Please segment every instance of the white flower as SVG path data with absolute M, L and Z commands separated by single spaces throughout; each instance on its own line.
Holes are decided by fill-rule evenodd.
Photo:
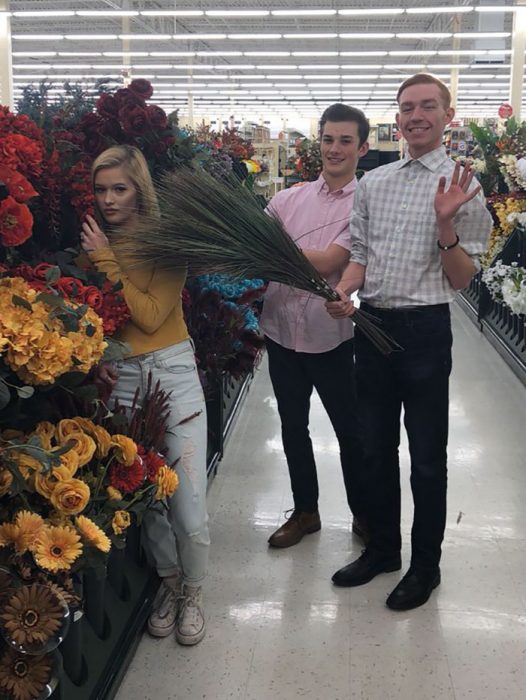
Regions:
M 526 314 L 526 269 L 519 266 L 517 262 L 506 265 L 500 260 L 495 265 L 484 271 L 482 278 L 488 289 L 493 300 L 499 302 L 503 303 L 508 306 L 513 314 Z
M 477 158 L 472 160 L 471 165 L 472 169 L 477 172 L 480 173 L 486 173 L 487 171 L 486 161 L 485 160 L 480 158 Z

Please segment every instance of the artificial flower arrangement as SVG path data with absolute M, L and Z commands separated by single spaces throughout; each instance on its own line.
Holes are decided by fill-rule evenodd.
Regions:
M 295 145 L 296 155 L 289 158 L 289 165 L 304 181 L 311 181 L 317 179 L 321 173 L 322 167 L 320 147 L 319 140 L 315 139 L 309 139 L 305 138 L 296 140 Z
M 504 264 L 502 260 L 498 260 L 495 265 L 485 270 L 482 275 L 482 279 L 488 289 L 493 300 L 504 304 L 510 309 L 512 314 L 517 315 L 526 314 L 526 269 L 515 262 L 508 265 Z
M 476 150 L 473 162 L 486 197 L 501 191 L 503 183 L 510 192 L 522 191 L 526 189 L 526 122 L 519 122 L 513 117 L 506 121 L 505 126 L 481 126 L 471 122 L 469 126 L 478 144 L 478 153 Z

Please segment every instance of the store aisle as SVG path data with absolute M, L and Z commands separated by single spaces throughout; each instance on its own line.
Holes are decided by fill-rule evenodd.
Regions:
M 351 534 L 335 439 L 317 397 L 313 401 L 312 431 L 319 467 L 322 531 L 306 537 L 298 546 L 283 551 L 267 549 L 267 539 L 290 506 L 288 476 L 282 452 L 278 418 L 265 363 L 258 372 L 228 444 L 219 472 L 209 489 L 212 543 L 210 573 L 205 589 L 208 634 L 197 648 L 180 648 L 173 637 L 160 641 L 144 636 L 118 695 L 118 700 L 294 700 L 299 697 L 320 700 L 520 700 L 526 694 L 526 390 L 461 310 L 454 310 L 455 337 L 451 405 L 449 516 L 442 564 L 443 582 L 426 606 L 406 613 L 395 613 L 384 607 L 385 597 L 399 580 L 399 573 L 381 575 L 364 587 L 338 590 L 330 584 L 331 573 L 360 553 L 360 544 Z M 404 477 L 404 569 L 407 565 L 411 509 L 406 448 L 401 448 Z

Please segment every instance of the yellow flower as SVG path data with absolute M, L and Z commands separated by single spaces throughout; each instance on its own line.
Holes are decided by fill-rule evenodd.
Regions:
M 78 454 L 73 448 L 66 453 L 60 456 L 61 467 L 65 468 L 69 474 L 70 478 L 74 476 L 78 469 L 80 465 L 80 460 Z
M 97 458 L 102 458 L 107 456 L 111 447 L 112 438 L 108 431 L 100 426 L 94 426 L 92 433 L 93 438 L 94 438 L 97 445 L 96 454 Z
M 0 547 L 15 545 L 18 537 L 19 531 L 19 527 L 14 523 L 4 523 L 0 525 Z
M 83 432 L 79 431 L 69 433 L 64 440 L 64 444 L 71 440 L 74 443 L 71 449 L 77 453 L 79 460 L 79 466 L 84 466 L 90 462 L 96 450 L 96 443 L 91 437 Z
M 93 546 L 105 553 L 109 553 L 111 546 L 111 541 L 103 531 L 91 520 L 84 516 L 81 515 L 75 518 L 75 523 L 79 531 L 84 542 L 89 545 Z
M 36 427 L 32 435 L 36 435 L 41 439 L 42 447 L 48 451 L 52 449 L 52 441 L 55 436 L 55 426 L 51 423 L 47 421 L 41 421 Z
M 72 477 L 70 467 L 63 465 L 59 467 L 53 468 L 51 471 L 45 474 L 37 473 L 34 480 L 35 490 L 46 499 L 50 500 L 53 492 L 58 482 L 70 481 Z
M 160 500 L 172 495 L 176 490 L 179 484 L 179 480 L 175 471 L 166 466 L 161 466 L 156 478 L 157 490 L 155 494 L 155 499 Z
M 130 514 L 126 511 L 120 510 L 115 512 L 112 522 L 112 527 L 115 534 L 118 535 L 122 534 L 131 524 Z
M 83 548 L 81 543 L 79 534 L 70 527 L 66 526 L 44 526 L 41 531 L 37 539 L 34 557 L 38 565 L 47 570 L 53 572 L 70 569 L 72 564 L 82 553 Z
M 60 481 L 55 487 L 51 495 L 50 500 L 54 508 L 60 512 L 69 515 L 77 514 L 83 511 L 89 502 L 90 494 L 90 489 L 86 483 L 77 479 L 70 479 L 65 481 Z
M 60 420 L 56 427 L 56 433 L 57 439 L 60 444 L 63 444 L 67 442 L 68 438 L 71 433 L 82 433 L 82 428 L 77 419 L 78 418 L 72 419 L 64 419 Z
M 39 514 L 25 510 L 17 513 L 15 522 L 19 529 L 18 535 L 15 544 L 15 549 L 18 554 L 22 554 L 28 550 L 34 551 L 36 540 L 41 530 L 44 526 L 44 520 Z
M 123 498 L 121 492 L 117 489 L 109 485 L 106 489 L 107 494 L 109 499 L 112 500 L 122 500 Z
M 0 467 L 0 497 L 1 497 L 8 493 L 12 483 L 13 477 L 9 469 Z
M 119 434 L 115 434 L 111 436 L 112 441 L 111 445 L 115 447 L 118 459 L 127 466 L 131 466 L 137 457 L 137 445 L 129 437 Z
M 76 422 L 81 430 L 82 431 L 91 435 L 96 426 L 90 419 L 80 416 L 76 416 L 73 420 Z
M 8 457 L 15 463 L 22 475 L 26 480 L 34 473 L 40 472 L 42 464 L 39 460 L 18 450 L 10 450 L 8 453 Z

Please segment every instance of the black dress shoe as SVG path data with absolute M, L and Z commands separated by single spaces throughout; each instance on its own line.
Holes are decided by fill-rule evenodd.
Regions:
M 394 610 L 409 610 L 422 605 L 428 600 L 433 590 L 440 584 L 441 580 L 440 569 L 428 571 L 410 568 L 406 574 L 388 597 L 386 603 L 388 607 Z
M 332 581 L 336 586 L 347 587 L 359 586 L 367 583 L 380 573 L 396 571 L 401 568 L 401 563 L 400 554 L 387 556 L 375 550 L 365 549 L 362 554 L 358 559 L 339 570 L 333 575 Z

